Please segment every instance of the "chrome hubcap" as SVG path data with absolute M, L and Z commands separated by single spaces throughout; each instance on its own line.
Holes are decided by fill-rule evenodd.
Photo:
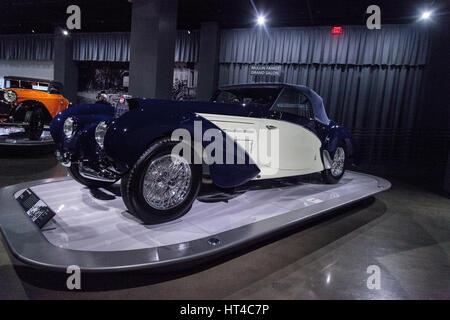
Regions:
M 160 210 L 167 210 L 175 207 L 182 203 L 187 197 L 191 188 L 192 173 L 189 163 L 182 157 L 177 155 L 169 154 L 152 160 L 146 171 L 143 183 L 143 196 L 147 203 L 153 208 Z
M 336 150 L 331 166 L 331 172 L 334 177 L 338 177 L 342 174 L 344 170 L 345 160 L 345 153 L 343 148 L 339 146 Z

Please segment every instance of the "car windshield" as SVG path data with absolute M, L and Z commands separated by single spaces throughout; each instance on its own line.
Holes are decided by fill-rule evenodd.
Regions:
M 246 104 L 253 103 L 267 105 L 272 105 L 278 96 L 282 88 L 276 87 L 268 87 L 250 88 L 246 88 L 229 88 L 218 91 L 211 101 L 221 103 L 227 103 Z
M 44 91 L 48 91 L 49 84 L 47 83 L 40 82 L 36 81 L 16 80 L 11 80 L 7 79 L 6 81 L 5 79 L 5 88 L 11 88 L 30 89 Z

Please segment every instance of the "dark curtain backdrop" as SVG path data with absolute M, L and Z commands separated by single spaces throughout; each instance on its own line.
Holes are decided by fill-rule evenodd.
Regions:
M 42 35 L 0 35 L 0 60 L 53 60 L 53 35 L 44 34 Z
M 127 32 L 116 32 L 114 33 L 74 33 L 70 35 L 73 37 L 73 59 L 77 61 L 97 61 L 120 62 L 128 62 L 130 55 L 129 38 L 130 34 Z M 44 35 L 0 35 L 0 60 L 53 60 L 53 41 L 54 35 L 50 34 Z M 198 62 L 199 35 L 199 31 L 191 31 L 191 32 L 180 30 L 177 35 L 174 57 L 174 62 L 193 63 Z
M 77 61 L 104 61 L 125 62 L 129 61 L 130 55 L 130 47 L 129 40 L 130 34 L 127 32 L 117 33 L 104 33 L 74 34 L 74 49 L 73 58 Z M 193 62 L 197 62 L 198 58 L 199 36 L 199 31 L 194 31 L 190 32 L 186 31 L 178 31 L 175 47 L 174 61 L 186 63 Z
M 266 31 L 260 28 L 223 30 L 221 36 L 220 63 L 278 63 L 301 64 L 326 64 L 387 65 L 424 65 L 427 61 L 429 38 L 428 33 L 421 26 L 403 25 L 383 25 L 381 30 L 369 30 L 364 26 L 344 26 L 343 34 L 332 36 L 330 27 L 273 28 Z
M 330 27 L 288 28 L 272 29 L 267 33 L 259 29 L 228 30 L 222 31 L 221 44 L 219 85 L 275 81 L 306 85 L 312 88 L 323 97 L 329 117 L 352 131 L 358 145 L 360 163 L 367 165 L 394 163 L 400 164 L 414 160 L 423 161 L 427 156 L 427 145 L 430 139 L 435 143 L 445 147 L 446 134 L 437 130 L 419 130 L 417 115 L 423 106 L 424 97 L 425 73 L 430 45 L 429 35 L 427 31 L 419 26 L 401 25 L 383 26 L 381 30 L 371 31 L 361 26 L 344 26 L 344 34 L 331 36 Z M 281 76 L 250 76 L 250 66 L 254 64 L 281 65 Z
M 129 49 L 129 32 L 120 32 L 116 33 L 97 33 L 73 34 L 73 59 L 77 61 L 98 61 L 121 62 L 125 62 L 129 61 L 130 52 Z

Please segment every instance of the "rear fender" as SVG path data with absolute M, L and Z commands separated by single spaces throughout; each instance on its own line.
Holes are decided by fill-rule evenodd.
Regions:
M 355 144 L 353 138 L 351 134 L 345 127 L 339 126 L 334 123 L 330 123 L 330 129 L 328 133 L 322 146 L 322 150 L 326 150 L 329 154 L 332 159 L 335 152 L 339 145 L 343 144 L 345 148 L 347 156 L 351 159 L 354 158 L 355 152 Z

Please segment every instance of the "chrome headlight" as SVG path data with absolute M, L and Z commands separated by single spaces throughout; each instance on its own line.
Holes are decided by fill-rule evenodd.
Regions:
M 6 92 L 5 90 L 3 97 L 6 102 L 11 103 L 15 102 L 17 99 L 17 93 L 11 90 L 7 90 Z
M 66 137 L 70 139 L 71 138 L 74 136 L 75 132 L 75 122 L 74 118 L 70 117 L 66 119 L 63 126 L 63 130 Z
M 102 148 L 103 148 L 104 144 L 104 140 L 108 127 L 108 126 L 105 121 L 101 121 L 97 126 L 95 130 L 95 139 L 98 145 Z

